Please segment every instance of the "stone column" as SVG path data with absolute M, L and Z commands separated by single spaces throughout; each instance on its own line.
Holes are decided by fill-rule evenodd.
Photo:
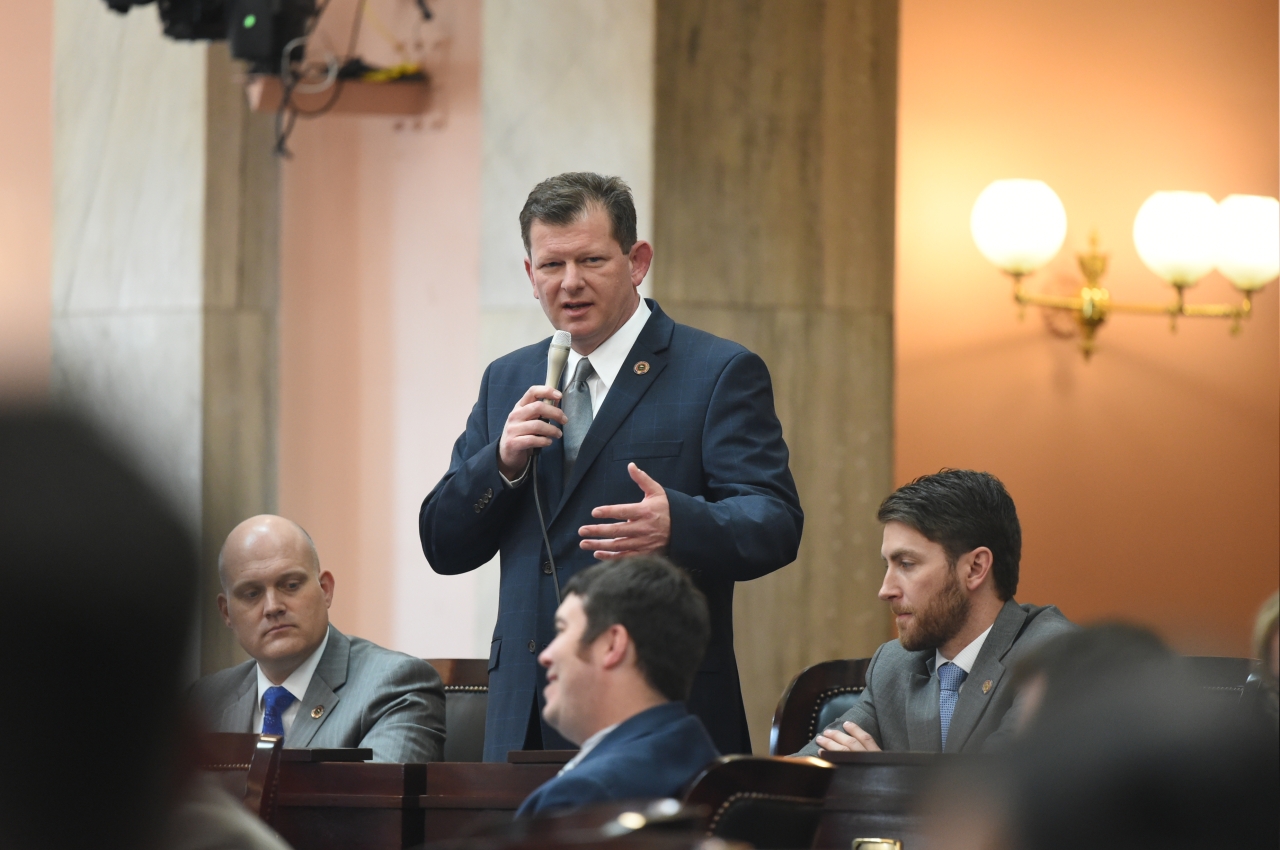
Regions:
M 893 279 L 898 5 L 888 0 L 657 0 L 655 190 L 656 297 L 673 318 L 745 344 L 767 362 L 806 517 L 798 562 L 763 579 L 739 586 L 735 603 L 736 643 L 754 749 L 765 753 L 772 710 L 789 680 L 805 666 L 825 659 L 868 656 L 888 635 L 887 617 L 876 597 L 882 574 L 875 509 L 892 484 Z
M 55 0 L 54 250 L 51 390 L 56 402 L 81 410 L 113 436 L 171 498 L 199 540 L 205 571 L 200 607 L 200 668 L 207 673 L 242 657 L 216 612 L 216 554 L 225 535 L 244 516 L 273 509 L 275 498 L 275 382 L 278 172 L 271 153 L 270 117 L 248 115 L 224 45 L 177 43 L 162 37 L 154 6 L 137 9 L 125 17 L 77 0 Z

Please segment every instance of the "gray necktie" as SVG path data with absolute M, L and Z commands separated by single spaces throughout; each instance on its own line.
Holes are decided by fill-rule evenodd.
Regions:
M 569 419 L 563 430 L 564 448 L 564 477 L 566 482 L 571 475 L 584 439 L 593 421 L 592 399 L 587 381 L 594 371 L 587 357 L 579 361 L 574 374 L 563 396 L 562 408 Z

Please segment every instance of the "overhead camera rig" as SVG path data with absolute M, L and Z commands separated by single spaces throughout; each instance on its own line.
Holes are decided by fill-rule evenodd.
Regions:
M 419 61 L 407 56 L 396 67 L 380 68 L 369 65 L 356 54 L 361 20 L 367 10 L 367 0 L 356 0 L 356 12 L 345 56 L 329 56 L 325 62 L 307 61 L 307 42 L 331 0 L 130 0 L 104 0 L 109 8 L 124 15 L 134 6 L 157 4 L 164 34 L 176 40 L 228 41 L 231 56 L 248 64 L 250 102 L 259 109 L 265 83 L 270 83 L 276 93 L 270 97 L 276 115 L 276 153 L 288 158 L 287 140 L 298 117 L 314 117 L 332 110 L 347 84 L 387 94 L 396 89 L 410 97 L 395 99 L 409 104 L 408 108 L 393 108 L 389 112 L 422 112 L 428 78 Z M 424 21 L 433 17 L 426 0 L 413 0 Z M 310 108 L 305 101 L 324 95 L 318 107 Z M 417 83 L 412 87 L 386 84 Z M 383 98 L 364 99 L 387 101 Z
M 106 0 L 107 5 L 117 12 L 126 13 L 133 7 L 156 3 L 165 35 L 176 40 L 228 41 L 231 54 L 234 58 L 248 62 L 250 74 L 279 75 L 285 50 L 289 43 L 306 36 L 322 8 L 313 0 Z

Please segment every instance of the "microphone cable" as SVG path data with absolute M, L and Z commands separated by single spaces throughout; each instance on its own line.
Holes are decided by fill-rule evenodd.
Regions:
M 558 604 L 562 601 L 562 596 L 558 576 L 558 571 L 554 559 L 539 495 L 538 478 L 538 469 L 540 450 L 535 450 L 532 459 L 531 475 L 535 506 L 546 550 Z

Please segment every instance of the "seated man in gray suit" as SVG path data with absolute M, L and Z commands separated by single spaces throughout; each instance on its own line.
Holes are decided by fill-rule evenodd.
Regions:
M 286 748 L 372 748 L 374 762 L 422 763 L 441 759 L 445 737 L 445 706 L 441 678 L 428 662 L 343 634 L 329 624 L 328 610 L 333 598 L 334 576 L 321 568 L 312 540 L 301 527 L 281 517 L 264 515 L 245 520 L 229 534 L 218 559 L 223 592 L 217 598 L 222 617 L 252 660 L 203 678 L 192 687 L 192 698 L 214 732 L 258 732 L 283 735 Z
M 1022 657 L 1051 638 L 1075 628 L 1056 608 L 1017 604 L 1013 597 L 1019 578 L 1021 531 L 1014 503 L 999 480 L 986 472 L 947 470 L 915 480 L 884 499 L 877 517 L 884 524 L 882 554 L 887 569 L 879 597 L 889 603 L 900 637 L 878 648 L 867 669 L 865 690 L 856 704 L 799 753 L 814 756 L 820 751 L 975 751 L 1011 736 L 1016 722 L 1008 671 Z

